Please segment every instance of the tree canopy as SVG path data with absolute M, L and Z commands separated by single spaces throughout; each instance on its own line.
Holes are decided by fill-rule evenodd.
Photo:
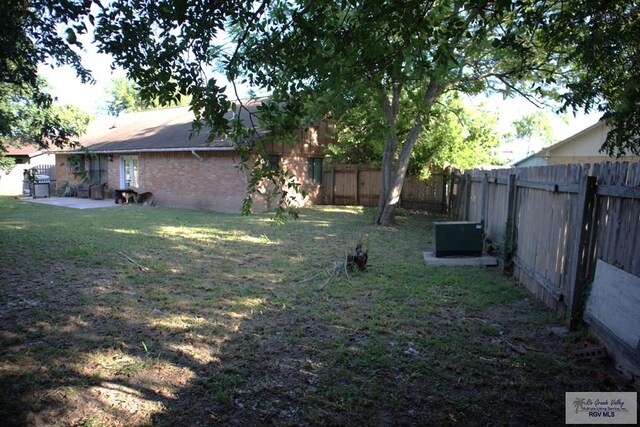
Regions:
M 124 77 L 120 77 L 113 79 L 111 85 L 107 91 L 108 97 L 105 108 L 108 113 L 117 117 L 120 113 L 127 112 L 132 112 L 145 110 L 149 107 L 149 103 L 143 100 L 140 94 L 140 87 L 133 81 Z
M 162 104 L 156 99 L 149 100 L 142 97 L 141 93 L 142 89 L 136 82 L 123 76 L 112 79 L 111 85 L 107 90 L 108 98 L 106 102 L 105 109 L 109 114 L 116 116 L 124 112 L 133 112 L 151 109 L 159 107 Z M 184 97 L 178 96 L 174 103 L 177 105 L 188 105 L 190 100 L 188 97 Z
M 472 95 L 485 91 L 499 91 L 507 95 L 517 92 L 532 97 L 555 93 L 552 78 L 565 66 L 562 47 L 539 43 L 544 28 L 560 6 L 553 1 L 442 1 L 428 2 L 417 0 L 399 2 L 303 1 L 269 3 L 259 17 L 256 32 L 238 28 L 234 34 L 240 50 L 227 57 L 226 65 L 232 79 L 243 74 L 254 85 L 274 89 L 274 95 L 280 102 L 312 105 L 312 112 L 339 115 L 366 99 L 377 112 L 374 118 L 383 117 L 381 135 L 385 141 L 382 159 L 382 178 L 378 222 L 384 224 L 392 222 L 412 154 L 421 135 L 432 130 L 436 106 L 445 94 L 455 91 Z M 379 122 L 370 124 L 377 129 Z
M 69 145 L 73 145 L 75 137 L 84 133 L 91 119 L 87 113 L 76 107 L 69 105 L 60 106 L 48 103 L 40 105 L 32 100 L 39 95 L 33 93 L 45 89 L 46 83 L 41 79 L 37 89 L 26 86 L 17 89 L 16 86 L 5 83 L 0 83 L 0 115 L 2 128 L 0 132 L 0 148 L 9 146 L 32 145 L 42 148 L 52 146 L 61 147 Z
M 565 72 L 556 76 L 563 111 L 594 110 L 601 112 L 603 119 L 613 128 L 608 134 L 602 149 L 612 156 L 631 154 L 640 155 L 640 44 L 637 39 L 640 32 L 640 3 L 636 0 L 621 0 L 613 2 L 606 0 L 573 0 L 554 13 L 545 30 L 542 44 L 550 48 L 566 45 Z
M 1 171 L 7 174 L 12 170 L 16 163 L 14 157 L 8 157 L 4 155 L 0 154 L 0 171 Z
M 551 124 L 546 114 L 541 111 L 537 111 L 530 114 L 524 115 L 513 121 L 512 126 L 515 131 L 514 135 L 516 139 L 526 142 L 527 146 L 526 156 L 545 146 L 550 145 L 553 141 L 553 137 Z M 532 148 L 532 140 L 537 140 L 539 144 L 535 144 Z
M 46 92 L 44 81 L 38 77 L 38 65 L 71 65 L 82 82 L 92 82 L 91 72 L 83 66 L 78 51 L 83 46 L 78 40 L 78 35 L 88 32 L 87 21 L 93 21 L 90 11 L 92 0 L 71 0 L 56 2 L 44 0 L 7 0 L 0 3 L 0 13 L 3 19 L 0 28 L 0 146 L 10 143 L 31 143 L 45 148 L 50 145 L 61 146 L 66 145 L 81 127 L 76 127 L 83 119 L 74 124 L 61 119 L 68 115 L 70 107 L 66 107 L 62 110 L 50 108 L 54 99 Z
M 428 132 L 422 133 L 419 137 L 409 162 L 408 175 L 427 179 L 433 168 L 453 167 L 462 170 L 480 165 L 500 164 L 495 152 L 505 136 L 497 130 L 497 117 L 483 110 L 482 106 L 471 108 L 465 105 L 458 94 L 452 93 L 434 106 L 431 125 Z M 381 132 L 384 127 L 384 117 L 371 118 L 376 111 L 375 107 L 366 103 L 361 103 L 352 109 L 341 115 L 340 119 L 335 120 L 335 137 L 337 141 L 327 147 L 327 157 L 334 164 L 364 164 L 380 167 L 385 144 Z

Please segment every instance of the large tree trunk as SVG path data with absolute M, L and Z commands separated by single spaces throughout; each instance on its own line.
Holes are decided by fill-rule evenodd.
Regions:
M 383 210 L 390 190 L 393 173 L 393 163 L 398 141 L 396 127 L 397 117 L 401 88 L 400 84 L 393 84 L 392 89 L 392 98 L 390 102 L 386 91 L 383 87 L 379 89 L 383 111 L 387 122 L 388 128 L 385 137 L 385 143 L 381 168 L 381 175 L 380 192 L 378 204 L 378 213 L 380 214 Z
M 417 142 L 422 126 L 422 116 L 427 116 L 432 106 L 445 88 L 433 81 L 428 86 L 425 96 L 425 112 L 418 112 L 411 130 L 404 142 L 394 170 L 393 159 L 397 146 L 397 136 L 395 136 L 395 144 L 389 144 L 391 137 L 387 137 L 383 159 L 383 169 L 380 195 L 378 207 L 377 225 L 388 225 L 394 222 L 396 210 L 399 204 L 400 198 L 412 152 Z M 393 127 L 389 127 L 394 131 L 399 106 L 395 104 L 395 110 L 389 107 L 388 99 L 385 95 L 383 102 L 387 101 L 384 105 L 388 123 L 389 119 L 387 111 L 393 112 Z M 400 91 L 398 86 L 397 101 L 399 101 Z M 393 99 L 396 100 L 395 85 Z M 386 155 L 389 150 L 389 156 Z
M 422 125 L 419 113 L 414 122 L 414 124 L 402 147 L 393 176 L 393 178 L 383 209 L 379 211 L 377 224 L 381 225 L 388 225 L 393 223 L 395 218 L 395 212 L 398 206 L 411 155 L 420 133 Z

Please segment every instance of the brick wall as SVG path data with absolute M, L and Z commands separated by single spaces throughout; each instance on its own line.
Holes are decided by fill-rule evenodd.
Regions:
M 55 161 L 56 168 L 55 169 L 55 179 L 57 184 L 59 185 L 62 183 L 67 183 L 71 185 L 78 185 L 80 182 L 80 176 L 76 174 L 71 173 L 69 166 L 67 164 L 67 160 L 72 156 L 61 154 L 56 154 Z
M 210 210 L 220 212 L 238 213 L 241 209 L 243 200 L 246 195 L 247 181 L 246 173 L 237 170 L 238 155 L 232 152 L 197 152 L 200 159 L 189 152 L 138 153 L 138 188 L 142 191 L 154 193 L 154 203 L 158 205 Z M 309 194 L 307 198 L 297 197 L 298 206 L 320 202 L 320 185 L 309 183 L 307 179 L 309 157 L 322 157 L 324 145 L 331 139 L 327 136 L 328 126 L 325 122 L 317 126 L 300 131 L 298 136 L 301 143 L 291 146 L 283 144 L 270 144 L 266 148 L 268 153 L 281 155 L 284 167 L 295 175 L 296 179 Z M 107 165 L 108 181 L 107 196 L 113 198 L 113 190 L 120 188 L 120 155 L 114 153 Z M 55 163 L 62 166 L 56 168 L 56 180 L 61 181 L 68 181 L 70 185 L 78 185 L 81 179 L 81 175 L 72 173 L 66 163 L 68 156 L 58 154 Z M 267 209 L 265 201 L 258 196 L 253 196 L 254 211 L 263 211 Z
M 247 180 L 245 173 L 239 171 L 236 167 L 237 156 L 226 152 L 199 152 L 202 161 L 190 153 L 144 153 L 139 156 L 139 188 L 143 191 L 151 191 L 154 195 L 154 202 L 159 205 L 211 210 L 219 212 L 239 212 L 242 206 L 242 201 L 246 194 Z
M 307 197 L 303 199 L 300 194 L 296 199 L 297 205 L 302 206 L 312 204 L 319 204 L 321 201 L 321 185 L 310 182 L 308 178 L 308 159 L 311 157 L 324 157 L 324 147 L 335 139 L 331 136 L 332 125 L 326 122 L 321 122 L 304 129 L 300 129 L 298 133 L 298 139 L 300 143 L 293 146 L 281 143 L 266 144 L 265 148 L 268 154 L 277 154 L 282 156 L 283 167 L 290 172 L 296 177 L 296 181 L 301 185 L 301 190 L 307 192 Z

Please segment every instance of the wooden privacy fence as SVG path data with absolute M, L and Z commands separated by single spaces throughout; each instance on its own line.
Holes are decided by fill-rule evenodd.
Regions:
M 380 191 L 381 171 L 375 168 L 353 165 L 335 165 L 323 171 L 322 199 L 321 203 L 331 205 L 346 205 L 377 206 Z M 451 193 L 452 189 L 451 180 L 446 173 L 433 173 L 427 182 L 409 176 L 405 181 L 400 200 L 400 207 L 408 209 L 417 209 L 440 213 L 448 212 L 452 197 Z
M 36 169 L 36 173 L 39 175 L 48 175 L 51 180 L 55 180 L 55 165 L 38 165 L 34 167 L 32 167 Z
M 580 319 L 587 285 L 593 278 L 596 259 L 600 259 L 632 274 L 640 277 L 640 163 L 604 163 L 591 165 L 568 165 L 484 171 L 478 170 L 467 171 L 460 179 L 456 215 L 460 220 L 484 221 L 485 234 L 502 253 L 506 269 L 512 267 L 514 276 L 549 306 L 566 315 L 572 329 Z

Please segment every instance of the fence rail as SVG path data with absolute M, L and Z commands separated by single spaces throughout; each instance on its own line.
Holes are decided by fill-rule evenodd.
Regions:
M 567 316 L 570 327 L 574 327 L 580 319 L 587 285 L 593 278 L 596 260 L 600 259 L 632 274 L 640 277 L 640 163 L 604 163 L 591 165 L 568 165 L 484 171 L 478 170 L 467 171 L 460 177 L 458 202 L 454 210 L 460 220 L 483 221 L 487 238 L 502 251 L 507 270 L 512 261 L 513 275 L 550 307 Z
M 321 203 L 332 205 L 346 205 L 377 206 L 380 191 L 381 171 L 375 168 L 352 165 L 335 165 L 323 171 L 323 181 Z M 429 180 L 425 181 L 410 177 L 405 180 L 400 200 L 400 207 L 408 209 L 417 209 L 441 213 L 449 211 L 452 195 L 451 179 L 444 173 L 433 173 Z

